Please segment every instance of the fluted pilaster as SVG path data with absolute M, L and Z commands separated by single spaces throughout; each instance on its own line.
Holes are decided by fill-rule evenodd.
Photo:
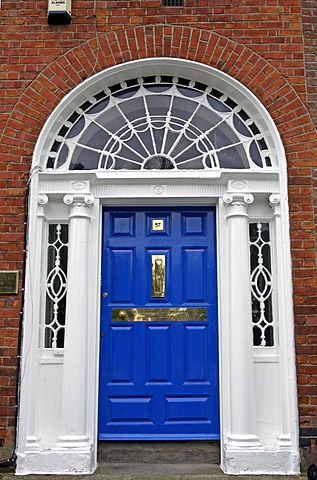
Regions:
M 248 207 L 254 200 L 253 195 L 248 193 L 226 193 L 223 197 L 223 201 L 227 208 L 228 236 L 228 263 L 229 267 L 228 278 L 230 304 L 229 309 L 229 340 L 228 351 L 230 367 L 230 431 L 226 445 L 227 450 L 261 446 L 255 432 L 255 397 L 253 375 L 253 347 L 250 279 L 249 254 Z
M 87 348 L 88 312 L 88 258 L 89 236 L 90 207 L 94 202 L 94 196 L 87 194 L 64 195 L 64 203 L 70 206 L 69 222 L 70 220 L 69 235 L 68 273 L 68 283 L 66 307 L 66 318 L 63 377 L 62 426 L 62 433 L 55 448 L 89 448 L 90 442 L 87 433 L 86 419 L 87 415 Z

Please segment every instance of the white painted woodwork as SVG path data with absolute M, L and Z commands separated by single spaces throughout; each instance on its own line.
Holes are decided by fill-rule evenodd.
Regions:
M 287 358 L 285 355 L 288 349 L 285 343 L 287 340 L 287 332 L 285 329 L 285 322 L 280 322 L 279 331 L 279 342 L 284 347 L 281 351 L 280 363 L 284 367 L 279 369 L 278 375 L 279 393 L 280 412 L 279 419 L 279 431 L 277 435 L 278 444 L 280 448 L 287 448 L 291 446 L 290 423 L 290 406 L 289 395 L 287 395 L 288 385 L 288 377 L 285 373 L 289 368 Z M 284 288 L 285 282 L 282 260 L 284 256 L 285 247 L 282 240 L 283 236 L 283 229 L 281 221 L 281 199 L 279 194 L 272 194 L 269 198 L 269 204 L 273 211 L 275 226 L 276 237 L 275 244 L 276 251 L 279 252 L 278 258 L 276 262 L 277 277 L 278 277 L 281 289 Z M 283 302 L 277 300 L 277 314 L 279 319 L 282 319 L 285 314 L 285 308 Z
M 298 429 L 291 278 L 291 268 L 285 155 L 277 129 L 266 110 L 249 90 L 225 74 L 207 66 L 188 61 L 172 59 L 146 59 L 113 67 L 88 79 L 66 96 L 45 124 L 35 150 L 30 187 L 31 191 L 22 360 L 21 393 L 17 456 L 17 474 L 89 473 L 95 470 L 97 463 L 98 370 L 99 347 L 101 236 L 102 206 L 161 206 L 215 205 L 217 210 L 218 285 L 219 299 L 219 347 L 221 430 L 221 466 L 225 472 L 233 474 L 299 473 Z M 136 76 L 150 75 L 154 73 L 190 77 L 205 83 L 211 83 L 243 106 L 266 134 L 273 163 L 271 170 L 159 171 L 67 171 L 45 170 L 46 156 L 50 146 L 50 141 L 73 110 L 108 84 L 123 81 Z M 252 347 L 252 325 L 250 301 L 249 241 L 247 227 L 248 221 L 271 222 L 274 284 L 273 306 L 278 328 L 275 347 Z M 40 332 L 44 321 L 45 234 L 49 223 L 70 223 L 69 242 L 69 260 L 65 349 L 43 349 Z M 44 212 L 42 203 L 38 204 L 38 195 L 47 195 Z M 280 194 L 280 204 L 273 195 Z
M 68 449 L 81 447 L 90 450 L 91 442 L 87 435 L 86 421 L 87 411 L 87 337 L 89 317 L 88 310 L 87 282 L 88 274 L 89 246 L 89 207 L 94 201 L 93 195 L 78 195 L 65 195 L 63 202 L 70 206 L 70 215 L 68 260 L 66 318 L 66 324 L 63 375 L 62 412 L 62 431 L 55 448 L 60 449 L 64 448 Z
M 230 338 L 229 342 L 230 374 L 230 397 L 235 400 L 231 402 L 230 415 L 230 430 L 227 436 L 226 450 L 259 446 L 259 441 L 255 433 L 255 419 L 253 361 L 253 342 L 250 285 L 249 246 L 248 218 L 247 209 L 249 204 L 253 203 L 254 197 L 250 194 L 232 194 L 228 193 L 223 196 L 223 201 L 227 208 L 228 246 L 227 251 L 229 267 L 228 277 L 229 296 L 230 300 L 229 309 L 229 322 Z

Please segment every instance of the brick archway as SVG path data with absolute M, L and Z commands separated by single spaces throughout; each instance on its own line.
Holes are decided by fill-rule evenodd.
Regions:
M 66 94 L 87 78 L 100 71 L 127 61 L 153 57 L 171 57 L 191 60 L 215 67 L 233 77 L 251 90 L 268 110 L 277 125 L 287 152 L 290 165 L 293 158 L 306 160 L 305 153 L 295 155 L 295 144 L 304 142 L 311 153 L 313 148 L 317 148 L 317 139 L 313 124 L 304 104 L 292 86 L 275 67 L 248 47 L 213 32 L 192 27 L 170 26 L 148 26 L 146 27 L 137 27 L 116 32 L 111 32 L 92 39 L 68 51 L 46 67 L 28 87 L 18 101 L 7 123 L 3 136 L 20 149 L 21 133 L 25 148 L 34 146 L 43 124 L 57 105 Z
M 143 26 L 104 34 L 87 41 L 65 53 L 47 66 L 28 87 L 19 99 L 8 120 L 0 142 L 12 146 L 10 157 L 14 162 L 23 164 L 24 175 L 28 174 L 35 143 L 46 120 L 65 95 L 90 76 L 109 67 L 133 60 L 154 57 L 173 57 L 196 61 L 216 68 L 228 74 L 246 86 L 264 105 L 272 117 L 279 131 L 286 152 L 288 173 L 290 199 L 294 196 L 295 204 L 290 201 L 290 207 L 296 217 L 293 227 L 298 232 L 304 221 L 303 234 L 310 235 L 310 241 L 316 241 L 317 228 L 314 221 L 317 217 L 317 207 L 313 207 L 312 200 L 314 193 L 312 181 L 313 175 L 311 169 L 316 169 L 317 157 L 317 136 L 314 125 L 303 101 L 290 82 L 270 63 L 250 48 L 218 34 L 199 28 L 183 26 Z M 315 245 L 310 243 L 308 258 L 313 262 Z M 306 211 L 305 218 L 296 216 L 300 210 Z M 305 304 L 304 296 L 298 304 Z M 303 314 L 314 312 L 306 310 Z M 305 203 L 302 210 L 301 202 Z

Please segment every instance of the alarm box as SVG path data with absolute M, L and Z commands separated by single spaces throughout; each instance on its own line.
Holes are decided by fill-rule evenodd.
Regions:
M 71 21 L 71 0 L 48 0 L 48 24 L 69 24 Z

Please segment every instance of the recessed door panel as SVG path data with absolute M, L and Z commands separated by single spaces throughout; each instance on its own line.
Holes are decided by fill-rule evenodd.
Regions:
M 146 350 L 147 372 L 147 383 L 171 383 L 171 378 L 171 326 L 160 325 L 156 326 L 148 325 L 146 335 Z
M 120 425 L 133 423 L 137 422 L 142 423 L 152 424 L 152 416 L 151 405 L 152 397 L 109 397 L 109 406 L 108 410 L 109 412 L 108 425 Z
M 192 382 L 196 383 L 203 382 L 209 382 L 208 367 L 209 369 L 207 348 L 208 342 L 208 327 L 204 325 L 198 326 L 189 326 L 185 325 L 185 351 L 186 353 L 184 361 L 185 367 L 185 382 Z
M 204 302 L 206 295 L 205 291 L 206 285 L 206 272 L 205 263 L 207 259 L 206 248 L 184 248 L 182 252 L 183 260 L 183 264 L 184 298 L 187 303 Z
M 110 370 L 109 383 L 133 383 L 133 343 L 132 326 L 111 326 L 109 330 L 110 342 L 110 349 L 109 353 L 110 359 L 109 366 Z
M 206 213 L 202 212 L 190 212 L 182 214 L 183 222 L 183 235 L 206 235 Z
M 113 236 L 135 236 L 135 214 L 133 213 L 124 212 L 120 215 L 116 214 L 112 215 L 110 221 L 111 221 L 112 233 Z
M 100 366 L 99 409 L 99 440 L 110 440 L 219 439 L 219 409 L 216 268 L 215 221 L 215 210 L 210 208 L 174 208 L 168 209 L 115 208 L 104 210 L 103 227 L 103 243 Z
M 135 253 L 134 249 L 115 249 L 111 250 L 110 261 L 110 268 L 113 273 L 109 287 L 111 288 L 112 296 L 112 302 L 117 303 L 128 302 L 133 303 L 134 286 L 133 278 L 134 274 L 134 259 Z
M 184 423 L 200 423 L 210 424 L 211 422 L 209 416 L 209 408 L 210 396 L 181 396 L 177 397 L 166 397 L 166 423 Z

